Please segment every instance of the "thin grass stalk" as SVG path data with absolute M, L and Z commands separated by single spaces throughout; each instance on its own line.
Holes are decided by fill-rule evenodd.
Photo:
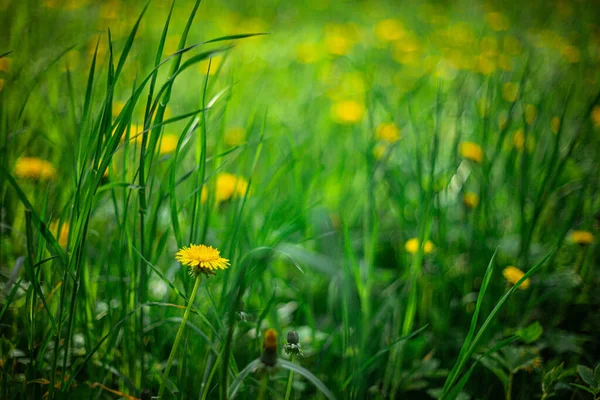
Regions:
M 197 293 L 200 283 L 201 279 L 201 275 L 197 275 L 190 299 L 186 308 L 179 328 L 164 370 L 159 389 L 158 394 L 159 399 L 162 399 L 162 397 L 169 374 L 173 360 L 177 351 L 178 346 L 183 334 L 184 329 L 186 325 L 188 317 Z

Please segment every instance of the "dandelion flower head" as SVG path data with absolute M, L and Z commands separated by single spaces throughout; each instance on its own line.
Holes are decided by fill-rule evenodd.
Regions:
M 514 285 L 524 276 L 524 272 L 518 268 L 514 266 L 508 266 L 502 272 L 505 279 L 510 283 Z M 530 285 L 530 281 L 531 280 L 527 279 L 522 282 L 522 284 L 518 287 L 523 290 L 528 289 Z
M 248 188 L 248 181 L 242 177 L 237 176 L 229 173 L 223 173 L 218 175 L 217 176 L 215 190 L 215 200 L 217 204 L 238 197 L 242 197 L 245 195 Z M 201 200 L 204 204 L 208 198 L 208 192 L 205 185 L 202 191 Z
M 396 143 L 400 138 L 401 134 L 399 129 L 394 123 L 391 122 L 387 123 L 383 123 L 378 126 L 376 133 L 376 137 L 380 140 L 390 143 Z
M 570 237 L 571 242 L 583 245 L 589 244 L 593 243 L 594 239 L 594 237 L 592 233 L 588 231 L 582 230 L 575 230 L 571 232 Z
M 464 205 L 468 208 L 475 208 L 478 206 L 479 202 L 479 198 L 477 194 L 472 192 L 468 192 L 463 195 L 463 201 Z
M 405 244 L 405 248 L 409 253 L 413 254 L 417 253 L 420 245 L 418 238 L 410 238 Z M 424 253 L 427 254 L 431 253 L 433 251 L 434 247 L 433 243 L 431 241 L 427 240 L 424 245 L 423 248 Z
M 229 260 L 220 256 L 220 251 L 210 246 L 189 244 L 191 246 L 182 248 L 176 253 L 175 258 L 184 265 L 189 266 L 189 274 L 192 276 L 197 276 L 201 273 L 205 274 L 206 276 L 215 275 L 217 270 L 221 269 L 223 270 L 229 267 Z
M 15 174 L 18 178 L 38 180 L 53 180 L 56 176 L 56 170 L 53 165 L 49 162 L 36 157 L 20 157 L 15 164 Z
M 483 151 L 481 147 L 477 144 L 469 141 L 465 141 L 460 144 L 459 151 L 460 155 L 464 158 L 473 161 L 477 163 L 481 163 L 483 159 Z

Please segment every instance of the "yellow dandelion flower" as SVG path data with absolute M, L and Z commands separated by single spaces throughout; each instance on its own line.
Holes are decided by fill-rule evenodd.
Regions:
M 189 267 L 189 274 L 196 277 L 201 273 L 207 276 L 217 274 L 214 272 L 220 269 L 223 270 L 229 267 L 229 260 L 220 256 L 220 251 L 210 246 L 189 244 L 191 246 L 182 248 L 175 254 L 175 258 L 184 265 Z
M 246 141 L 246 132 L 244 128 L 238 127 L 234 127 L 224 132 L 224 140 L 227 145 L 232 146 L 238 146 L 244 144 Z
M 4 57 L 0 58 L 0 72 L 8 73 L 11 70 L 13 62 L 11 58 L 7 57 Z
M 299 44 L 296 48 L 296 58 L 300 63 L 307 64 L 311 64 L 316 62 L 320 60 L 322 55 L 322 51 L 317 44 L 310 42 L 304 42 Z
M 575 230 L 571 232 L 570 237 L 570 241 L 578 244 L 585 245 L 593 243 L 594 239 L 594 236 L 591 232 L 583 230 Z
M 483 159 L 483 151 L 481 147 L 477 144 L 469 141 L 465 141 L 460 144 L 459 148 L 459 152 L 462 157 L 469 160 L 473 161 L 477 163 L 481 163 Z
M 343 124 L 352 124 L 357 123 L 361 121 L 363 117 L 365 112 L 365 108 L 363 104 L 353 100 L 343 100 L 345 101 L 340 101 L 333 104 L 331 110 L 331 115 L 334 121 Z
M 396 142 L 400 139 L 401 135 L 400 129 L 392 122 L 387 123 L 381 123 L 378 127 L 376 131 L 376 137 L 380 140 L 390 143 Z
M 513 144 L 516 149 L 520 151 L 524 149 L 525 143 L 525 137 L 523 129 L 519 129 L 514 133 L 513 138 Z M 526 146 L 528 151 L 531 152 L 535 147 L 535 142 L 533 137 L 532 136 L 528 136 Z
M 478 206 L 479 202 L 479 198 L 477 194 L 472 192 L 468 192 L 463 195 L 463 201 L 464 205 L 468 208 L 475 208 Z
M 509 22 L 507 17 L 503 14 L 499 12 L 490 12 L 485 14 L 485 20 L 492 30 L 497 31 L 504 31 L 508 30 L 509 26 Z
M 374 30 L 377 39 L 383 42 L 388 42 L 398 40 L 402 38 L 405 34 L 404 28 L 400 22 L 396 20 L 392 19 L 384 19 L 376 23 Z
M 559 117 L 555 116 L 551 119 L 551 129 L 554 134 L 557 134 L 559 130 L 561 125 L 561 121 Z
M 591 115 L 591 119 L 592 121 L 594 126 L 599 127 L 600 127 L 600 106 L 597 105 L 593 107 Z
M 327 26 L 325 29 L 325 45 L 329 53 L 333 55 L 346 55 L 351 51 L 355 43 L 356 32 L 354 31 L 353 27 L 345 25 L 336 25 L 332 24 Z
M 56 176 L 56 169 L 50 162 L 34 157 L 21 157 L 16 161 L 15 168 L 15 176 L 22 179 L 45 180 L 53 180 Z
M 502 272 L 505 279 L 510 283 L 514 285 L 526 274 L 518 268 L 514 266 L 507 266 Z M 529 278 L 522 282 L 519 288 L 523 290 L 529 288 L 530 284 Z
M 177 135 L 173 134 L 165 134 L 162 138 L 159 151 L 160 154 L 166 154 L 174 152 L 176 149 L 179 138 Z
M 418 238 L 411 238 L 405 243 L 405 247 L 406 251 L 412 254 L 414 254 L 418 252 L 420 244 Z M 434 249 L 434 245 L 431 241 L 427 240 L 424 245 L 423 248 L 424 253 L 427 254 L 431 253 Z
M 524 134 L 522 129 L 519 129 L 514 133 L 513 138 L 513 146 L 519 150 L 522 150 L 524 146 L 525 139 L 524 138 Z
M 408 65 L 418 65 L 421 60 L 422 47 L 417 37 L 413 35 L 408 35 L 400 40 L 394 42 L 394 44 L 391 49 L 392 56 L 394 60 L 401 64 Z
M 232 198 L 241 197 L 245 195 L 248 187 L 248 183 L 244 178 L 228 173 L 222 173 L 217 176 L 216 182 L 215 197 L 216 203 L 220 203 L 228 200 Z M 208 192 L 204 186 L 201 196 L 201 200 L 204 204 L 208 198 Z
M 503 99 L 509 102 L 515 102 L 518 96 L 519 92 L 519 85 L 513 82 L 508 82 L 503 84 L 502 89 L 502 95 Z
M 527 104 L 525 107 L 525 117 L 527 124 L 532 125 L 535 120 L 537 117 L 537 110 L 535 106 L 531 104 Z
M 49 229 L 57 239 L 60 246 L 64 248 L 67 246 L 69 234 L 70 227 L 68 223 L 63 223 L 60 228 L 60 232 L 58 229 L 59 221 L 55 221 L 50 224 Z

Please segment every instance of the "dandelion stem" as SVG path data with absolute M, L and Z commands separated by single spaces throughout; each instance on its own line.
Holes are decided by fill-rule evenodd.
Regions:
M 196 278 L 195 284 L 193 290 L 186 308 L 179 328 L 168 359 L 163 375 L 158 393 L 158 397 L 161 398 L 165 388 L 165 384 L 168 377 L 169 373 L 178 345 L 180 341 L 192 306 L 198 290 L 201 279 L 200 273 Z
M 260 391 L 258 397 L 259 400 L 264 400 L 266 395 L 267 387 L 268 375 L 265 373 L 262 379 L 261 384 Z
M 289 400 L 290 398 L 293 380 L 294 372 L 290 370 L 288 378 L 287 386 L 286 391 L 285 400 Z M 290 362 L 293 362 L 294 356 L 292 353 L 290 357 Z

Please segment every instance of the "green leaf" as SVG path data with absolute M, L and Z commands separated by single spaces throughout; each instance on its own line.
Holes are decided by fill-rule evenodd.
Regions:
M 537 321 L 524 328 L 520 329 L 515 334 L 520 337 L 525 343 L 530 344 L 534 342 L 539 339 L 543 332 L 543 328 L 540 323 Z
M 577 367 L 577 371 L 579 375 L 584 382 L 590 386 L 595 386 L 594 372 L 588 367 L 582 365 L 578 365 Z
M 571 385 L 587 392 L 595 396 L 597 393 L 597 391 L 591 389 L 585 386 L 573 383 L 570 383 L 570 385 Z

